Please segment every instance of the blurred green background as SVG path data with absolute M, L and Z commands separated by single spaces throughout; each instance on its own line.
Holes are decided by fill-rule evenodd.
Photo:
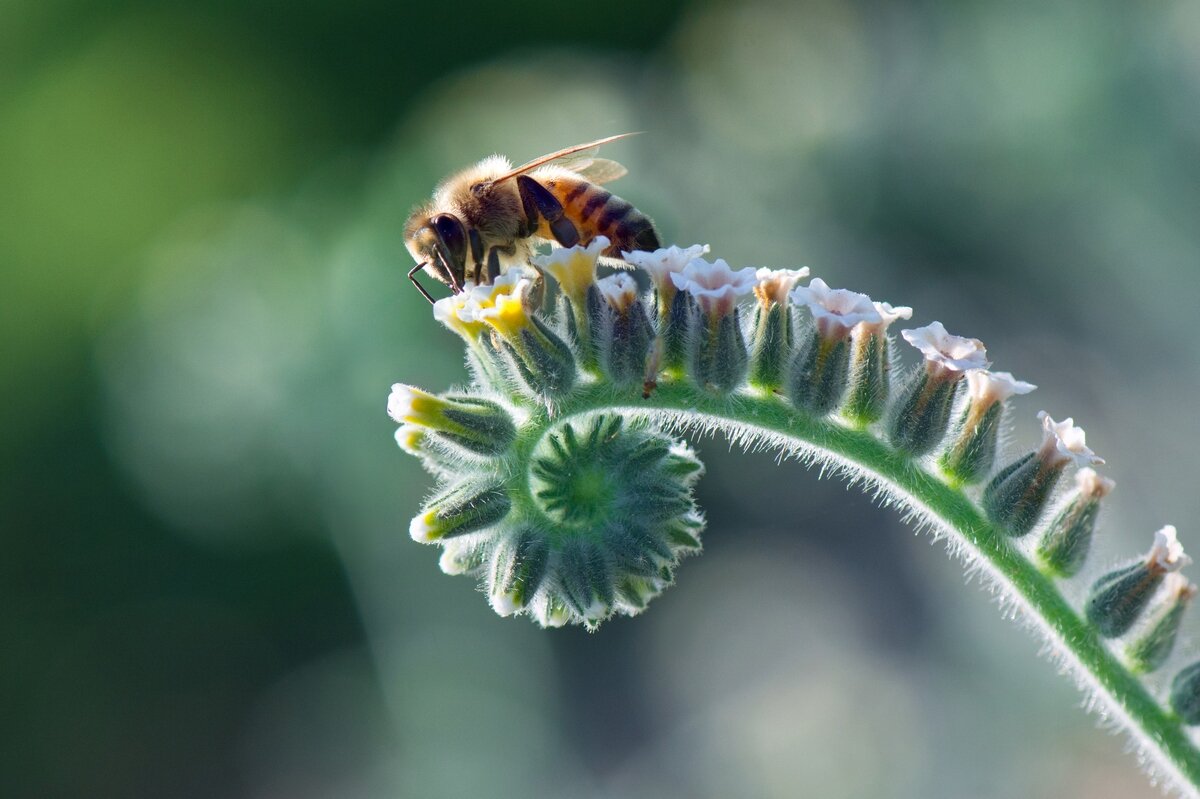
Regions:
M 710 519 L 706 554 L 681 566 L 677 583 L 641 618 L 615 620 L 593 635 L 497 618 L 469 583 L 439 575 L 435 551 L 410 542 L 406 524 L 430 481 L 393 445 L 384 397 L 397 379 L 439 390 L 465 378 L 458 347 L 403 278 L 402 219 L 444 174 L 497 150 L 520 161 L 567 144 L 633 129 L 647 134 L 610 148 L 632 171 L 617 190 L 656 218 L 667 242 L 707 242 L 734 265 L 812 266 L 813 273 L 984 339 L 997 366 L 1042 386 L 1014 415 L 1014 441 L 1036 441 L 1035 411 L 1076 416 L 1119 485 L 1090 575 L 1145 545 L 1156 526 L 1173 520 L 1196 549 L 1199 352 L 1193 321 L 1200 296 L 1200 6 L 1191 0 L 1152 3 L 788 3 L 426 4 L 351 2 L 6 0 L 0 7 L 0 451 L 4 468 L 0 490 L 0 794 L 17 797 L 796 797 L 1154 797 L 1119 739 L 1097 731 L 1072 689 L 950 560 L 859 494 L 765 455 L 731 454 L 721 440 L 697 442 L 710 469 L 699 492 Z

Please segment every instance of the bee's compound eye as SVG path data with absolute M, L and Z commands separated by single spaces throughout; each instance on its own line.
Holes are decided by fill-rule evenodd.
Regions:
M 465 261 L 467 238 L 466 230 L 462 222 L 455 216 L 448 214 L 439 214 L 432 219 L 431 223 L 441 240 L 455 260 L 460 263 Z

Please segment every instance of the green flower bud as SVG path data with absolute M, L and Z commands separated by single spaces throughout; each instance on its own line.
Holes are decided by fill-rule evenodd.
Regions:
M 1073 461 L 1080 465 L 1103 463 L 1086 445 L 1084 431 L 1074 425 L 1070 417 L 1059 424 L 1043 411 L 1038 414 L 1043 426 L 1044 436 L 1042 446 L 1035 452 L 1029 453 L 1001 470 L 985 488 L 982 499 L 984 509 L 989 518 L 1011 536 L 1018 537 L 1025 535 L 1037 524 L 1053 490 L 1066 465 Z
M 1037 453 L 1031 452 L 1002 469 L 984 489 L 982 503 L 988 518 L 1010 536 L 1019 537 L 1026 535 L 1037 523 L 1062 472 L 1063 466 L 1059 464 L 1048 464 L 1038 457 Z
M 506 450 L 515 437 L 515 428 L 508 412 L 494 401 L 468 395 L 450 395 L 436 396 L 410 386 L 398 383 L 393 385 L 388 402 L 388 413 L 396 421 L 406 426 L 423 428 L 426 432 L 424 436 L 406 435 L 403 446 L 407 443 L 423 452 L 430 451 L 425 438 L 435 439 L 477 455 L 495 455 Z
M 1172 682 L 1170 694 L 1170 704 L 1172 709 L 1185 724 L 1192 725 L 1200 724 L 1200 661 L 1186 667 L 1179 672 Z
M 1156 532 L 1154 545 L 1143 560 L 1108 573 L 1093 583 L 1086 606 L 1086 614 L 1090 623 L 1105 637 L 1117 637 L 1129 630 L 1145 609 L 1166 574 L 1176 571 L 1190 562 L 1177 539 L 1175 527 L 1167 526 Z
M 1076 472 L 1076 489 L 1050 524 L 1036 550 L 1036 555 L 1046 573 L 1060 577 L 1070 577 L 1077 573 L 1084 563 L 1088 554 L 1100 508 L 1100 500 L 1110 492 L 1114 486 L 1113 481 L 1106 479 L 1088 466 Z
M 941 323 L 936 321 L 925 327 L 901 331 L 904 339 L 922 352 L 925 360 L 924 367 L 912 373 L 891 410 L 887 430 L 889 439 L 896 448 L 913 456 L 923 455 L 934 449 L 946 434 L 959 385 L 966 371 L 987 367 L 986 350 L 980 341 L 949 334 Z
M 1197 593 L 1197 587 L 1179 574 L 1174 572 L 1165 579 L 1165 597 L 1152 612 L 1144 628 L 1126 650 L 1126 656 L 1132 669 L 1138 673 L 1150 673 L 1162 666 L 1170 655 L 1174 647 L 1185 610 Z
M 508 616 L 526 607 L 541 586 L 547 571 L 550 550 L 548 538 L 539 531 L 528 529 L 519 529 L 500 536 L 492 556 L 488 592 L 492 607 L 500 616 Z
M 443 550 L 439 560 L 439 566 L 446 575 L 459 575 L 476 576 L 481 575 L 489 560 L 490 548 L 481 536 L 466 536 L 461 538 L 444 539 L 442 542 Z
M 444 488 L 413 521 L 410 529 L 413 539 L 445 547 L 439 564 L 445 573 L 480 575 L 493 608 L 502 615 L 526 614 L 548 627 L 577 622 L 593 627 L 615 612 L 633 614 L 671 582 L 674 568 L 682 555 L 698 551 L 704 522 L 694 502 L 691 489 L 704 470 L 691 448 L 662 434 L 647 421 L 628 422 L 618 415 L 599 413 L 554 424 L 525 452 L 526 468 L 514 468 L 512 452 L 491 461 L 463 458 L 438 472 Z
M 425 507 L 410 523 L 410 536 L 418 542 L 427 543 L 443 538 L 474 532 L 497 523 L 507 515 L 511 506 L 510 499 L 498 485 L 478 484 L 471 480 L 454 486 L 433 499 Z

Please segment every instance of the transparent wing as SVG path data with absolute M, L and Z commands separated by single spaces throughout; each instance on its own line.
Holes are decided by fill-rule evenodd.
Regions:
M 621 164 L 613 160 L 600 158 L 581 159 L 581 163 L 563 162 L 563 166 L 576 172 L 592 183 L 601 184 L 611 182 L 627 174 L 628 170 Z
M 583 169 L 587 169 L 590 165 L 599 163 L 616 164 L 613 162 L 592 157 L 589 151 L 593 151 L 601 145 L 631 136 L 637 133 L 627 133 L 608 137 L 562 149 L 545 155 L 526 163 L 495 179 L 491 182 L 496 183 L 513 178 L 549 163 L 566 159 L 572 156 L 576 158 L 571 162 L 562 164 L 576 171 Z M 609 181 L 616 178 L 609 176 Z

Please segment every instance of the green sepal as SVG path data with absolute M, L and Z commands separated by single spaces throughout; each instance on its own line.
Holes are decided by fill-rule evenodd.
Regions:
M 410 534 L 416 541 L 427 542 L 468 534 L 496 524 L 507 515 L 511 507 L 511 501 L 501 486 L 494 484 L 480 484 L 472 480 L 467 480 L 448 489 L 431 500 L 413 520 L 410 526 Z
M 541 585 L 546 574 L 550 551 L 548 539 L 541 531 L 525 528 L 506 536 L 497 543 L 491 565 L 489 591 L 493 607 L 500 615 L 508 615 L 527 606 Z
M 1174 648 L 1183 617 L 1190 599 L 1190 594 L 1176 594 L 1167 598 L 1154 613 L 1143 630 L 1126 650 L 1126 655 L 1133 670 L 1138 673 L 1150 673 L 1161 667 L 1169 657 Z
M 882 419 L 886 410 L 890 388 L 890 345 L 886 335 L 879 333 L 870 333 L 855 340 L 851 357 L 849 387 L 842 411 L 844 417 L 859 427 L 865 427 Z
M 756 307 L 752 327 L 752 334 L 749 376 L 748 380 L 751 385 L 768 392 L 779 390 L 783 384 L 784 372 L 792 345 L 792 321 L 789 308 L 778 303 L 760 303 Z
M 998 448 L 998 440 L 1003 407 L 1001 402 L 991 404 L 976 423 L 971 424 L 972 410 L 970 405 L 964 409 L 956 428 L 954 441 L 939 459 L 938 464 L 945 475 L 960 485 L 971 485 L 984 479 L 993 466 Z
M 1200 661 L 1186 667 L 1179 672 L 1172 682 L 1170 694 L 1170 704 L 1172 709 L 1185 724 L 1192 725 L 1200 724 Z
M 698 387 L 727 394 L 741 385 L 745 377 L 748 364 L 748 354 L 740 326 L 738 310 L 734 311 L 722 317 L 713 324 L 703 317 L 698 315 L 691 343 L 691 378 Z
M 934 449 L 946 435 L 952 410 L 960 382 L 957 376 L 931 377 L 927 368 L 919 367 L 908 377 L 888 416 L 887 429 L 888 438 L 895 448 L 911 456 L 923 455 Z
M 654 336 L 654 331 L 641 300 L 634 300 L 623 312 L 610 308 L 606 309 L 606 319 L 599 340 L 600 363 L 602 371 L 615 385 L 624 387 L 641 383 L 645 380 L 646 361 Z
M 1075 575 L 1083 566 L 1089 553 L 1101 503 L 1097 498 L 1084 496 L 1077 493 L 1062 509 L 1050 524 L 1036 550 L 1036 555 L 1044 570 L 1052 575 L 1065 578 Z
M 658 321 L 658 335 L 663 341 L 663 355 L 662 366 L 664 371 L 676 376 L 682 375 L 688 365 L 692 320 L 698 312 L 688 292 L 676 291 L 670 300 L 664 313 L 660 313 Z
M 1011 537 L 1025 536 L 1036 525 L 1063 470 L 1063 464 L 1048 464 L 1033 451 L 1002 469 L 985 487 L 982 498 L 982 505 L 989 519 Z
M 508 360 L 515 375 L 528 394 L 538 399 L 553 399 L 567 394 L 576 384 L 576 366 L 574 353 L 566 343 L 536 316 L 530 316 L 531 325 L 519 331 L 517 344 L 502 340 L 501 346 L 508 356 Z
M 1138 619 L 1164 578 L 1161 572 L 1150 569 L 1145 562 L 1138 562 L 1111 572 L 1098 579 L 1091 588 L 1086 605 L 1086 618 L 1100 634 L 1106 637 L 1117 637 L 1127 632 Z
M 787 395 L 794 405 L 816 416 L 824 416 L 836 408 L 847 388 L 851 344 L 849 337 L 823 338 L 814 329 L 810 329 L 794 356 L 790 365 Z
M 482 573 L 489 561 L 490 547 L 485 538 L 473 537 L 445 539 L 442 543 L 443 550 L 439 560 L 439 568 L 447 575 L 463 575 L 474 576 Z
M 608 615 L 615 598 L 615 588 L 612 570 L 602 550 L 587 540 L 572 540 L 564 543 L 559 555 L 559 577 L 562 596 L 569 606 L 589 625 L 595 624 Z

